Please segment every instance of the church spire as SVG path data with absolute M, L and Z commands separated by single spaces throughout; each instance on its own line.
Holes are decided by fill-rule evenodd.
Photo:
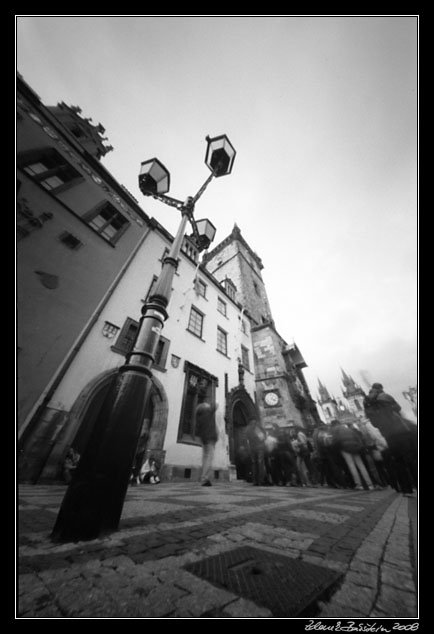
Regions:
M 318 389 L 319 399 L 320 403 L 327 402 L 331 401 L 332 400 L 328 392 L 327 388 L 323 385 L 319 379 L 318 380 Z
M 349 375 L 341 368 L 342 376 L 342 382 L 344 387 L 342 390 L 343 396 L 346 398 L 353 396 L 358 396 L 356 395 L 364 396 L 364 393 L 362 389 L 353 379 L 350 375 Z

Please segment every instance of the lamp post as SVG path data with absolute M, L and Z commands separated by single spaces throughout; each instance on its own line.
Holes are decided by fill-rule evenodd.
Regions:
M 161 272 L 153 292 L 143 307 L 138 334 L 134 346 L 111 384 L 73 478 L 66 492 L 51 535 L 51 540 L 55 542 L 66 542 L 88 540 L 116 531 L 118 528 L 144 415 L 152 384 L 152 367 L 161 331 L 168 317 L 167 308 L 170 298 L 173 278 L 177 268 L 180 251 L 188 222 L 192 225 L 194 242 L 200 252 L 208 247 L 215 235 L 215 228 L 208 219 L 194 220 L 195 204 L 213 178 L 230 174 L 236 153 L 226 134 L 214 138 L 206 137 L 207 147 L 205 162 L 212 172 L 194 197 L 188 196 L 184 202 L 166 195 L 170 185 L 170 174 L 161 162 L 155 158 L 142 163 L 139 178 L 139 186 L 144 196 L 151 196 L 181 211 L 181 221 L 169 253 L 164 257 Z

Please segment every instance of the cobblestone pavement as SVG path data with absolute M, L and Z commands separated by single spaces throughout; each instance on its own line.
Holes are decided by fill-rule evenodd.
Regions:
M 189 482 L 136 486 L 128 489 L 119 530 L 107 537 L 86 542 L 54 544 L 48 539 L 66 489 L 60 485 L 20 485 L 18 521 L 18 581 L 16 618 L 279 618 L 260 598 L 253 602 L 243 591 L 217 585 L 187 570 L 196 562 L 248 546 L 268 552 L 271 562 L 277 554 L 307 567 L 319 566 L 328 573 L 339 573 L 339 581 L 310 606 L 302 617 L 320 619 L 352 618 L 389 619 L 418 619 L 418 609 L 414 554 L 408 511 L 408 498 L 389 489 L 371 492 L 320 488 L 258 487 L 240 481 L 218 483 L 208 488 Z

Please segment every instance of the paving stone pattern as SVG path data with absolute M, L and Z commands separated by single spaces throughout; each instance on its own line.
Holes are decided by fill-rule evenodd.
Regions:
M 288 605 L 284 606 L 285 587 L 280 595 L 278 609 L 270 602 L 260 601 L 256 592 L 241 592 L 192 573 L 198 563 L 214 557 L 225 561 L 241 549 L 249 548 L 289 564 L 299 577 L 302 588 L 302 571 L 324 570 L 324 579 L 340 579 L 329 593 L 318 592 L 314 601 L 310 598 L 306 618 L 418 618 L 418 607 L 407 498 L 389 489 L 371 492 L 323 488 L 255 487 L 243 482 L 216 483 L 213 487 L 203 488 L 195 482 L 129 487 L 119 530 L 107 537 L 86 542 L 54 544 L 48 539 L 66 489 L 62 486 L 19 486 L 18 567 L 17 618 L 291 618 L 292 611 L 290 587 L 287 588 Z M 312 589 L 312 583 L 306 585 L 306 596 Z

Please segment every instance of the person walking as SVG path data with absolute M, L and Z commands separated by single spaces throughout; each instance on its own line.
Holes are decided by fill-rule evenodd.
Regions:
M 262 486 L 266 484 L 265 453 L 265 447 L 266 433 L 260 422 L 257 418 L 251 418 L 246 429 L 246 438 L 249 450 L 251 461 L 253 485 L 256 486 Z
M 304 433 L 297 428 L 292 427 L 290 430 L 291 446 L 295 456 L 296 462 L 296 471 L 299 484 L 303 487 L 311 486 L 309 478 L 309 473 L 305 458 L 308 453 L 307 439 Z
M 216 443 L 218 439 L 218 435 L 215 418 L 215 413 L 219 405 L 209 403 L 204 397 L 196 408 L 196 412 L 195 435 L 200 438 L 202 445 L 202 461 L 200 481 L 202 486 L 212 486 L 211 480 L 211 476 Z
M 361 453 L 364 446 L 363 439 L 359 431 L 335 419 L 331 421 L 331 428 L 334 444 L 339 450 L 347 466 L 355 485 L 355 490 L 364 490 L 362 479 L 369 490 L 375 490 L 370 476 L 362 459 Z
M 316 454 L 318 456 L 319 470 L 319 483 L 322 487 L 325 484 L 330 487 L 337 488 L 346 488 L 345 473 L 341 467 L 341 463 L 343 459 L 339 452 L 332 447 L 333 438 L 328 424 L 321 423 L 315 430 L 313 434 L 313 441 Z

